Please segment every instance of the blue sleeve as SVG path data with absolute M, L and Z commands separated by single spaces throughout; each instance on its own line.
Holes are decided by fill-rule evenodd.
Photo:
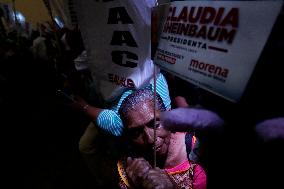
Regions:
M 119 112 L 120 107 L 123 101 L 126 97 L 132 93 L 133 93 L 133 90 L 129 90 L 125 92 L 124 92 L 120 98 L 120 99 L 117 104 L 112 107 L 111 110 L 112 110 L 116 113 L 118 114 Z
M 122 121 L 117 113 L 112 110 L 110 110 L 104 109 L 99 115 L 97 119 L 97 123 L 98 127 L 99 127 L 105 131 L 113 135 L 117 136 L 121 136 L 123 131 L 123 126 Z
M 123 124 L 118 112 L 121 105 L 123 101 L 127 96 L 133 92 L 132 90 L 127 90 L 129 91 L 124 92 L 117 104 L 115 105 L 110 109 L 104 109 L 99 115 L 97 119 L 97 123 L 98 127 L 111 134 L 117 136 L 121 136 L 123 131 Z
M 169 93 L 168 86 L 167 82 L 164 76 L 160 73 L 157 78 L 156 86 L 156 90 L 159 95 L 160 95 L 167 110 L 170 110 L 171 108 L 171 101 Z

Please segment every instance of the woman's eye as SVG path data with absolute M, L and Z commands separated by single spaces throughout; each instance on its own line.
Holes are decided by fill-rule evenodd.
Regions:
M 153 121 L 151 124 L 150 123 L 148 127 L 150 128 L 154 128 L 155 125 L 157 127 L 155 128 L 160 128 L 161 126 L 160 121 L 156 121 L 155 124 Z
M 162 127 L 161 126 L 160 121 L 156 121 L 155 126 L 156 124 L 156 128 Z
M 161 121 L 157 122 L 156 123 L 156 128 L 161 128 L 162 126 L 160 122 Z
M 136 139 L 142 134 L 143 130 L 143 128 L 137 128 L 135 129 L 129 130 L 127 134 L 130 138 L 135 139 Z
M 132 138 L 135 139 L 139 137 L 141 133 L 141 131 L 136 131 L 132 133 Z

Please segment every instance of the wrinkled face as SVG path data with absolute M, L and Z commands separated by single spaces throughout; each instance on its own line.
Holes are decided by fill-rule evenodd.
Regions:
M 152 102 L 148 101 L 145 103 L 140 103 L 135 106 L 134 109 L 129 111 L 127 115 L 127 119 L 126 123 L 127 127 L 127 133 L 128 137 L 132 140 L 132 142 L 143 149 L 147 151 L 153 151 L 154 143 L 154 106 Z M 156 109 L 156 126 L 157 130 L 156 135 L 156 145 L 157 155 L 162 157 L 167 155 L 170 138 L 170 132 L 166 130 L 161 126 L 159 118 L 160 116 L 160 111 Z

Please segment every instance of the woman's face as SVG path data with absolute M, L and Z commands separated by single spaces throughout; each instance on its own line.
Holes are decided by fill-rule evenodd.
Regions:
M 134 144 L 146 151 L 152 151 L 154 147 L 154 107 L 153 102 L 149 101 L 144 102 L 146 103 L 140 103 L 135 106 L 134 109 L 130 110 L 127 115 L 127 119 L 126 123 L 127 129 L 127 134 Z M 160 111 L 156 109 L 156 151 L 158 156 L 163 156 L 167 155 L 169 143 L 170 143 L 170 132 L 163 128 L 160 122 Z

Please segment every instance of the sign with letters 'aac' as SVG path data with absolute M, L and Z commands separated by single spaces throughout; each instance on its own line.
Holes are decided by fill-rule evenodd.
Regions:
M 155 57 L 155 61 L 161 68 L 182 78 L 192 83 L 234 102 L 240 99 L 270 33 L 276 19 L 281 9 L 282 1 L 182 1 L 171 3 L 166 12 L 165 19 L 162 25 L 159 43 Z

